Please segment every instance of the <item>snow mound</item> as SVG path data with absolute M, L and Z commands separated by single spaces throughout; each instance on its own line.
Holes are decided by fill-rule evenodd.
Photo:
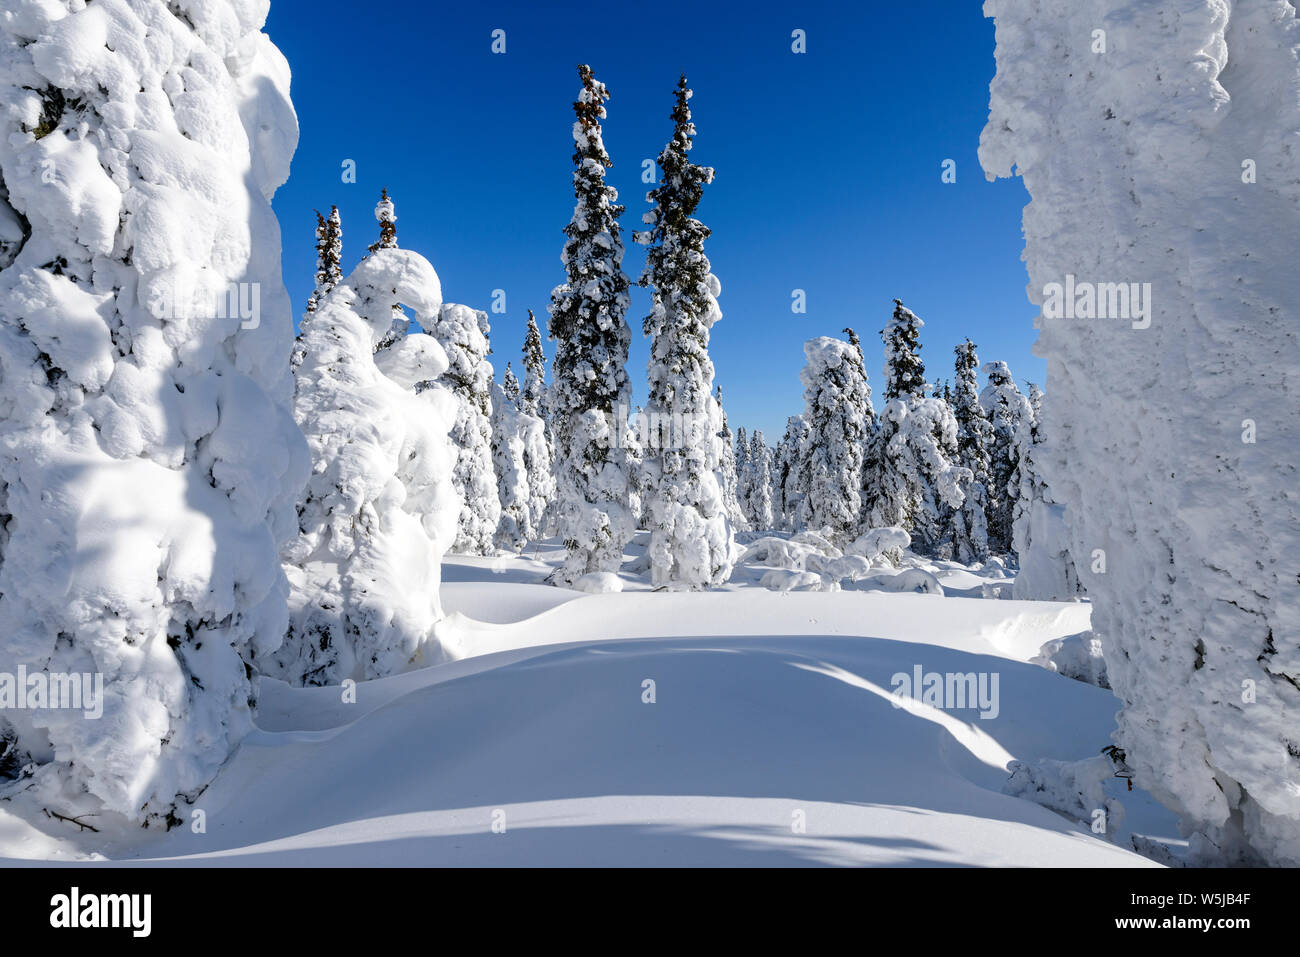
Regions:
M 1044 644 L 1038 656 L 1030 660 L 1050 671 L 1106 689 L 1110 688 L 1100 640 L 1090 631 L 1053 640 Z
M 873 562 L 880 558 L 896 565 L 901 561 L 902 554 L 911 544 L 911 537 L 904 529 L 892 526 L 869 529 L 851 543 L 846 550 L 847 554 L 859 555 Z
M 820 589 L 823 581 L 820 575 L 812 572 L 780 568 L 775 568 L 765 573 L 760 580 L 761 587 L 784 594 L 790 591 Z
M 1120 800 L 1105 795 L 1104 784 L 1115 778 L 1115 765 L 1106 755 L 1099 755 L 1089 759 L 1070 762 L 1043 760 L 1035 763 L 1013 762 L 1009 765 L 1010 776 L 1003 788 L 1004 793 L 1030 800 L 1059 812 L 1090 827 L 1093 833 L 1111 837 L 1124 823 L 1125 811 Z
M 615 572 L 591 572 L 578 577 L 573 583 L 571 587 L 576 590 L 588 593 L 599 594 L 617 593 L 623 591 L 623 582 Z
M 859 587 L 865 590 L 875 590 L 891 592 L 911 592 L 930 595 L 943 596 L 945 591 L 935 575 L 921 568 L 909 568 L 895 574 L 876 575 L 859 582 Z

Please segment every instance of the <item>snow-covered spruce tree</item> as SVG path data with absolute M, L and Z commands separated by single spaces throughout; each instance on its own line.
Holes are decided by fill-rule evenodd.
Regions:
M 1032 417 L 1036 427 L 1041 422 L 1042 414 L 1042 408 L 1045 395 L 1042 389 L 1035 383 L 1031 382 L 1027 382 L 1028 390 L 1027 395 L 1031 410 Z
M 774 527 L 774 519 L 772 503 L 773 469 L 773 451 L 766 444 L 764 434 L 761 430 L 756 430 L 752 436 L 747 459 L 748 468 L 751 475 L 746 512 L 751 528 L 758 531 L 771 531 Z
M 943 542 L 942 509 L 960 507 L 965 497 L 961 485 L 969 480 L 969 471 L 952 463 L 957 454 L 956 419 L 944 401 L 925 396 L 924 366 L 919 356 L 919 331 L 923 322 L 896 298 L 893 316 L 881 333 L 885 344 L 885 401 L 870 455 L 876 474 L 866 484 L 870 498 L 864 503 L 867 528 L 898 526 L 908 531 L 917 550 L 935 552 Z
M 878 457 L 880 453 L 879 440 L 880 425 L 872 401 L 872 392 L 866 365 L 865 355 L 860 339 L 855 330 L 846 326 L 843 331 L 846 335 L 858 358 L 866 388 L 865 419 L 863 442 L 863 458 L 861 470 L 862 486 L 860 490 L 860 498 L 865 517 L 874 498 L 873 488 L 878 479 L 879 466 Z
M 978 371 L 979 363 L 975 344 L 968 338 L 955 347 L 955 388 L 951 393 L 950 404 L 957 422 L 957 463 L 972 472 L 972 481 L 965 490 L 966 495 L 961 508 L 951 510 L 952 537 L 955 559 L 966 564 L 985 561 L 989 553 L 987 521 L 987 491 L 990 481 L 990 447 L 992 443 L 992 428 L 979 403 Z
M 735 528 L 745 528 L 745 520 L 741 510 L 738 492 L 738 475 L 734 437 L 730 429 L 722 400 L 722 393 L 720 385 L 715 388 L 713 400 L 721 420 L 721 425 L 717 435 L 720 442 L 717 470 L 725 513 Z
M 520 402 L 520 384 L 511 367 L 511 363 L 507 361 L 507 366 L 503 376 L 502 391 L 505 399 L 518 410 Z
M 1064 506 L 1056 503 L 1043 478 L 1039 459 L 1046 451 L 1041 411 L 1044 393 L 1036 384 L 1029 383 L 1028 404 L 1029 408 L 1028 427 L 1020 429 L 1016 435 L 1016 469 L 1010 484 L 1017 489 L 1013 522 L 1013 545 L 1017 555 L 1018 571 L 1012 589 L 1013 597 L 1020 599 L 1065 601 L 1077 598 L 1082 590 L 1077 569 L 1070 553 Z
M 458 553 L 484 555 L 494 552 L 496 531 L 501 515 L 501 504 L 493 461 L 492 395 L 493 369 L 488 359 L 490 330 L 487 313 L 460 304 L 444 303 L 438 312 L 436 320 L 422 325 L 427 333 L 435 338 L 446 353 L 450 368 L 439 379 L 455 394 L 458 405 L 457 417 L 449 435 L 457 453 L 452 479 L 461 504 L 456 536 L 452 550 Z
M 537 418 L 543 423 L 540 441 L 525 445 L 525 463 L 529 480 L 529 510 L 536 538 L 547 537 L 553 533 L 554 526 L 555 498 L 554 450 L 546 405 L 545 370 L 545 358 L 540 333 L 533 312 L 529 310 L 526 336 L 523 348 L 523 362 L 525 378 L 519 392 L 518 407 L 524 415 Z
M 736 494 L 740 512 L 745 525 L 748 526 L 747 502 L 751 479 L 748 460 L 749 441 L 746 429 L 742 426 L 736 430 L 734 452 L 734 457 L 736 476 Z
M 920 330 L 924 324 L 913 312 L 902 304 L 901 300 L 895 299 L 893 315 L 880 334 L 884 343 L 885 362 L 884 367 L 885 383 L 884 396 L 886 400 L 901 398 L 924 398 L 926 385 L 924 364 L 920 356 L 921 345 L 919 339 Z
M 980 396 L 980 404 L 990 424 L 992 441 L 989 447 L 989 484 L 987 488 L 988 539 L 991 550 L 1005 554 L 1014 550 L 1013 529 L 1019 485 L 1016 472 L 1020 446 L 1019 437 L 1022 431 L 1026 432 L 1032 427 L 1032 410 L 1028 401 L 1017 387 L 1005 362 L 994 361 L 985 363 L 982 371 L 987 375 L 987 383 Z
M 285 634 L 287 585 L 276 552 L 294 527 L 294 501 L 308 473 L 307 448 L 290 414 L 291 307 L 281 279 L 280 233 L 269 199 L 287 176 L 298 135 L 285 60 L 261 31 L 267 6 L 214 0 L 200 5 L 136 2 L 8 4 L 0 23 L 0 232 L 0 551 L 0 672 L 103 675 L 102 716 L 90 721 L 80 708 L 8 708 L 0 719 L 0 737 L 37 766 L 27 793 L 53 812 L 111 814 L 151 825 L 177 821 L 179 804 L 199 795 L 252 724 L 256 673 Z
M 306 308 L 307 313 L 313 313 L 319 303 L 342 278 L 342 238 L 341 221 L 337 206 L 332 206 L 330 216 L 326 218 L 316 211 L 317 221 L 316 235 L 317 239 L 317 267 L 315 277 L 315 287 L 309 298 Z
M 708 353 L 710 329 L 722 316 L 716 298 L 721 289 L 702 247 L 711 231 L 694 216 L 706 185 L 713 181 L 714 169 L 693 163 L 689 157 L 695 131 L 688 102 L 692 95 L 683 74 L 675 92 L 673 136 L 657 158 L 661 183 L 646 194 L 653 207 L 642 219 L 651 228 L 636 235 L 637 242 L 647 246 L 647 263 L 639 284 L 651 288 L 652 310 L 643 323 L 644 334 L 651 339 L 646 413 L 682 422 L 677 441 L 645 457 L 651 491 L 643 506 L 649 537 L 652 582 L 698 588 L 722 583 L 731 575 L 734 523 L 739 517 L 739 504 L 724 498 L 724 489 L 735 495 L 735 454 L 719 391 L 715 402 L 710 395 L 715 370 Z
M 803 417 L 809 428 L 800 458 L 800 487 L 805 490 L 795 521 L 799 527 L 816 530 L 830 529 L 830 540 L 841 547 L 856 538 L 860 524 L 863 449 L 867 430 L 868 393 L 859 351 L 843 341 L 828 336 L 808 340 L 803 347 L 807 362 L 800 375 L 804 387 L 805 409 Z
M 617 571 L 622 561 L 623 547 L 635 528 L 627 504 L 629 492 L 627 457 L 620 445 L 617 421 L 629 411 L 630 387 L 625 367 L 631 335 L 625 320 L 629 282 L 622 270 L 623 249 L 618 218 L 623 211 L 614 188 L 605 184 L 605 170 L 612 164 L 603 144 L 600 120 L 606 116 L 607 90 L 584 64 L 578 68 L 583 85 L 575 109 L 574 191 L 577 202 L 571 222 L 565 228 L 566 241 L 562 257 L 568 279 L 551 293 L 549 334 L 557 342 L 549 404 L 556 461 L 557 526 L 568 550 L 564 565 L 554 574 L 556 583 L 571 583 L 585 574 Z
M 422 318 L 439 314 L 441 291 L 437 275 L 423 256 L 388 247 L 371 253 L 319 303 L 318 309 L 304 321 L 300 337 L 304 359 L 295 373 L 294 413 L 311 446 L 313 472 L 298 510 L 298 535 L 282 552 L 292 587 L 288 636 L 275 657 L 280 676 L 294 684 L 323 685 L 395 674 L 418 658 L 431 663 L 445 656 L 433 627 L 442 618 L 438 596 L 441 558 L 454 539 L 458 501 L 450 479 L 455 455 L 447 435 L 458 405 L 449 391 L 438 384 L 416 395 L 415 384 L 435 381 L 449 367 L 444 349 L 428 335 L 408 335 L 376 355 L 373 344 L 389 332 L 394 303 L 406 303 Z
M 375 216 L 380 225 L 380 238 L 368 247 L 368 252 L 373 253 L 380 249 L 394 249 L 398 247 L 397 238 L 395 207 L 385 186 L 381 190 L 381 197 L 375 209 Z
M 523 364 L 525 376 L 520 393 L 520 409 L 525 413 L 547 419 L 547 412 L 545 408 L 545 359 L 540 332 L 531 308 L 528 312 L 527 330 L 523 350 Z
M 1042 470 L 1051 493 L 1066 509 L 1071 546 L 1092 604 L 1092 627 L 1105 646 L 1109 680 L 1123 704 L 1116 736 L 1138 783 L 1180 814 L 1195 860 L 1300 866 L 1300 609 L 1294 557 L 1300 553 L 1300 504 L 1295 451 L 1300 443 L 1295 242 L 1300 215 L 1294 132 L 1300 128 L 1299 26 L 1293 3 L 1195 1 L 1174 6 L 1102 0 L 1024 4 L 990 0 L 985 9 L 997 19 L 997 70 L 980 155 L 989 175 L 1021 174 L 1031 199 L 1024 220 L 1029 286 L 1038 304 L 1067 284 L 1066 273 L 1089 283 L 1150 283 L 1144 307 L 1121 320 L 1040 319 L 1036 352 L 1048 359 Z M 1084 27 L 1106 26 L 1107 54 L 1099 56 L 1075 41 Z
M 802 415 L 788 417 L 785 433 L 776 453 L 773 482 L 774 518 L 782 530 L 797 531 L 797 517 L 800 503 L 804 493 L 799 484 L 802 473 L 801 462 L 802 451 L 807 443 L 809 429 L 806 421 Z
M 492 394 L 492 456 L 497 480 L 500 515 L 494 538 L 496 547 L 518 552 L 536 535 L 530 508 L 531 496 L 528 470 L 525 458 L 525 448 L 533 438 L 529 433 L 541 431 L 541 419 L 524 415 L 509 398 L 504 387 L 493 382 L 491 386 Z
M 654 455 L 654 448 L 650 446 L 651 438 L 647 416 L 642 406 L 638 406 L 632 415 L 623 438 L 622 445 L 625 452 L 628 478 L 628 492 L 627 503 L 632 529 L 645 528 L 645 515 L 644 503 L 649 500 L 657 482 L 657 468 L 647 468 L 647 449 Z

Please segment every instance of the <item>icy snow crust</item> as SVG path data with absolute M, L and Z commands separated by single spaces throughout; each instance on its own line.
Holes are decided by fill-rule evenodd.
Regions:
M 307 449 L 289 414 L 291 321 L 280 273 L 280 233 L 268 200 L 285 177 L 298 135 L 285 62 L 261 31 L 266 2 L 71 1 L 8 3 L 0 25 L 0 176 L 0 241 L 0 279 L 0 507 L 5 525 L 0 582 L 0 670 L 101 672 L 107 695 L 101 720 L 86 720 L 80 710 L 5 710 L 22 750 L 39 764 L 33 788 L 93 803 L 139 822 L 170 814 L 176 795 L 193 795 L 206 784 L 253 722 L 247 665 L 273 652 L 284 634 L 286 585 L 276 546 L 294 530 L 294 499 L 308 472 Z M 233 286 L 250 305 L 254 289 L 260 308 L 255 315 L 216 318 L 215 297 Z
M 1173 4 L 1106 0 L 987 0 L 984 12 L 997 20 L 997 71 L 979 157 L 989 176 L 1020 173 L 1033 200 L 1023 214 L 1030 299 L 1041 305 L 1044 286 L 1072 275 L 1088 282 L 1150 282 L 1154 309 L 1149 321 L 1040 319 L 1037 351 L 1049 361 L 1041 469 L 1055 501 L 1065 506 L 1071 553 L 1094 607 L 1093 627 L 1105 648 L 1110 681 L 1125 704 L 1116 736 L 1140 782 L 1181 814 L 1202 859 L 1300 865 L 1300 607 L 1295 560 L 1299 552 L 1300 349 L 1296 340 L 1300 293 L 1294 254 L 1300 246 L 1300 30 L 1289 2 L 1190 0 Z M 1105 30 L 1106 53 L 1092 52 L 1098 29 Z M 1096 549 L 1104 551 L 1105 574 L 1094 572 Z

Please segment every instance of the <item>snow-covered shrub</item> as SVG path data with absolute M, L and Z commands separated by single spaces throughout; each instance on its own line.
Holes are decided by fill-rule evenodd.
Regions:
M 833 557 L 812 553 L 805 558 L 806 568 L 821 575 L 824 581 L 837 583 L 844 580 L 859 581 L 869 576 L 874 566 L 870 560 L 860 555 L 848 555 Z
M 176 3 L 7 3 L 0 21 L 0 501 L 0 671 L 96 673 L 103 676 L 103 717 L 92 721 L 79 709 L 7 709 L 14 745 L 40 765 L 35 784 L 62 806 L 75 793 L 104 810 L 150 824 L 173 818 L 178 799 L 197 796 L 252 725 L 255 672 L 284 636 L 286 586 L 277 546 L 293 529 L 293 503 L 307 473 L 306 447 L 289 411 L 292 321 L 280 273 L 280 234 L 269 200 L 286 176 L 298 135 L 285 60 L 262 32 L 267 6 L 212 0 L 178 16 Z
M 1044 307 L 1036 353 L 1046 358 L 1050 398 L 1043 408 L 1048 452 L 1040 464 L 1053 497 L 1068 510 L 1069 548 L 1093 604 L 1092 627 L 1105 645 L 1110 682 L 1124 705 L 1116 734 L 1140 785 L 1180 813 L 1198 860 L 1300 865 L 1300 614 L 1295 557 L 1300 554 L 1300 392 L 1295 237 L 1300 226 L 1300 180 L 1296 175 L 1296 130 L 1300 128 L 1299 28 L 1293 3 L 1198 0 L 1172 5 L 1116 0 L 988 0 L 984 9 L 997 20 L 997 71 L 979 157 L 989 176 L 1020 174 L 1032 199 L 1023 218 L 1031 299 Z M 1109 318 L 1064 318 L 1064 305 L 1088 304 L 1082 289 L 1106 299 Z M 1092 53 L 1087 39 L 1105 26 L 1106 54 Z
M 819 530 L 805 529 L 792 535 L 789 540 L 793 543 L 810 546 L 814 549 L 830 557 L 838 557 L 844 552 L 831 541 L 829 528 L 824 527 Z
M 741 555 L 739 562 L 745 564 L 757 564 L 770 567 L 803 570 L 809 555 L 826 555 L 814 545 L 803 544 L 772 536 L 767 536 L 752 542 Z
M 924 569 L 913 567 L 898 572 L 874 575 L 860 579 L 859 586 L 862 590 L 873 590 L 891 592 L 907 592 L 943 596 L 945 591 L 935 576 Z
M 760 586 L 781 593 L 787 593 L 791 591 L 823 590 L 823 578 L 818 574 L 810 571 L 782 568 L 775 568 L 764 573 L 760 580 Z
M 326 296 L 304 322 L 300 336 L 303 359 L 295 374 L 294 413 L 311 446 L 313 472 L 298 514 L 299 534 L 283 551 L 292 586 L 290 631 L 275 659 L 281 676 L 292 683 L 317 685 L 387 676 L 403 669 L 418 657 L 436 662 L 442 655 L 434 630 L 442 615 L 439 601 L 440 561 L 455 537 L 459 503 L 451 479 L 455 454 L 447 435 L 459 409 L 455 396 L 436 381 L 449 368 L 446 353 L 435 339 L 422 333 L 406 336 L 376 354 L 372 346 L 390 330 L 394 304 L 405 303 L 421 318 L 439 314 L 440 282 L 429 262 L 414 252 L 389 247 L 375 250 Z
M 1110 688 L 1100 640 L 1091 631 L 1049 641 L 1042 646 L 1039 653 L 1031 662 L 1064 676 L 1103 688 Z
M 869 529 L 848 545 L 845 550 L 846 554 L 859 555 L 873 562 L 880 561 L 895 566 L 901 564 L 903 552 L 911 546 L 911 537 L 904 529 L 894 526 Z
M 616 573 L 609 572 L 592 572 L 579 577 L 571 584 L 573 589 L 593 594 L 600 594 L 617 593 L 623 591 L 623 583 Z
M 1103 788 L 1104 783 L 1115 776 L 1115 764 L 1107 755 L 1102 754 L 1092 758 L 1073 762 L 1045 759 L 1034 763 L 1013 761 L 1008 766 L 1010 776 L 1003 786 L 1003 793 L 1029 800 L 1059 812 L 1086 826 L 1093 832 L 1110 840 L 1124 821 L 1125 815 L 1121 802 L 1106 795 Z

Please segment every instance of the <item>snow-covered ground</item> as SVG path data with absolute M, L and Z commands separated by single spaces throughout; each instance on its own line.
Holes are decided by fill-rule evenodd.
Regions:
M 1109 835 L 1003 790 L 1009 762 L 1093 760 L 1110 741 L 1118 703 L 1111 693 L 1029 663 L 1044 643 L 1088 630 L 1089 605 L 978 598 L 1000 573 L 930 564 L 946 595 L 856 590 L 780 593 L 753 585 L 768 569 L 741 565 L 728 588 L 702 593 L 653 591 L 647 573 L 624 571 L 621 593 L 589 594 L 539 584 L 562 558 L 553 542 L 514 558 L 451 558 L 444 567 L 442 598 L 462 659 L 358 685 L 351 704 L 339 687 L 300 689 L 265 680 L 255 730 L 196 802 L 204 828 L 196 834 L 193 816 L 165 835 L 92 817 L 93 832 L 48 817 L 21 792 L 0 806 L 0 855 L 6 858 L 214 865 L 1007 865 L 1152 866 L 1131 847 L 1181 849 L 1172 815 L 1141 792 L 1108 777 L 1105 794 L 1124 804 L 1123 823 Z M 895 674 L 911 674 L 934 672 L 996 676 L 996 696 L 977 707 L 941 709 L 891 696 Z M 625 569 L 642 567 L 644 532 L 630 545 Z

